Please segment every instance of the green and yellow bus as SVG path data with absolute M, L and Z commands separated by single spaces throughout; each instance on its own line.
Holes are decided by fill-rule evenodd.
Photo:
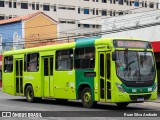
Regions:
M 154 59 L 153 51 L 150 42 L 145 40 L 127 39 L 100 38 L 93 40 L 75 41 L 77 42 L 59 44 L 46 46 L 4 52 L 3 57 L 3 69 L 2 74 L 3 80 L 3 84 L 2 88 L 3 92 L 13 95 L 20 96 L 26 96 L 27 102 L 33 102 L 40 99 L 45 98 L 52 98 L 58 100 L 81 100 L 84 107 L 90 108 L 98 102 L 116 103 L 119 107 L 126 107 L 130 103 L 143 102 L 147 100 L 153 100 L 157 99 L 157 78 Z

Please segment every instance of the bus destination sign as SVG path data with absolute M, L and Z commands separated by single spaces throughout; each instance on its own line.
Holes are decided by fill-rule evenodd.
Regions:
M 146 49 L 147 48 L 151 48 L 151 46 L 149 42 L 141 41 L 136 41 L 122 40 L 115 40 L 114 42 L 114 46 L 120 48 L 142 48 Z

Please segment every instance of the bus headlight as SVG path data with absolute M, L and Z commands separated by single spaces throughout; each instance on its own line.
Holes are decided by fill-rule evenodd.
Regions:
M 156 81 L 154 88 L 153 86 L 153 91 L 156 91 L 157 89 L 157 83 Z
M 116 83 L 116 85 L 120 92 L 126 93 L 126 92 L 122 86 L 118 83 Z

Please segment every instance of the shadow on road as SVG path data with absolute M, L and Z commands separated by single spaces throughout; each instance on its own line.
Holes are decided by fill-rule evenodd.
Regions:
M 147 108 L 143 108 L 144 104 L 141 108 L 139 105 L 140 104 L 133 103 L 129 104 L 128 107 L 124 108 L 120 108 L 117 106 L 115 105 L 117 104 L 109 103 L 99 103 L 92 109 L 97 110 L 95 109 L 100 110 L 120 110 L 129 111 L 127 110 L 132 111 L 134 110 L 138 111 L 153 110 L 155 109 Z M 79 107 L 83 108 L 83 107 L 80 101 L 57 101 L 53 99 L 44 99 L 35 103 L 31 103 L 29 104 L 34 104 L 34 105 L 38 104 L 53 105 L 65 106 L 72 107 Z M 21 102 L 25 103 L 23 104 L 28 103 L 26 99 L 25 98 L 23 99 L 8 99 L 8 101 L 17 101 L 23 103 Z M 133 104 L 133 106 L 131 105 Z

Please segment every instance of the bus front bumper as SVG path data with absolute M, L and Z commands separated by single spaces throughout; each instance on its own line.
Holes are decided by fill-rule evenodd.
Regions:
M 156 91 L 154 92 L 146 93 L 132 94 L 119 92 L 117 91 L 118 92 L 113 92 L 114 95 L 112 95 L 117 97 L 113 97 L 112 100 L 113 103 L 124 102 L 143 102 L 147 100 L 156 100 L 157 98 L 157 92 Z

